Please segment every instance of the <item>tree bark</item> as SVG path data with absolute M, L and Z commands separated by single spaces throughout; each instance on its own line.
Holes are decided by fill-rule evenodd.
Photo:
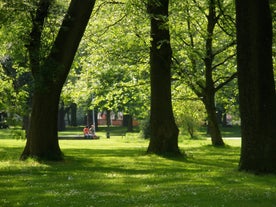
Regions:
M 268 0 L 256 1 L 258 0 L 236 0 L 237 37 L 237 48 L 238 78 L 241 122 L 242 145 L 239 169 L 256 173 L 276 173 L 276 129 L 275 125 L 276 121 L 276 98 L 274 78 L 273 74 L 272 55 L 272 25 L 271 14 Z
M 35 18 L 33 18 L 33 29 L 30 35 L 30 43 L 28 47 L 30 60 L 30 65 L 35 82 L 29 136 L 24 150 L 21 156 L 21 159 L 25 159 L 28 157 L 34 157 L 38 159 L 49 160 L 62 160 L 63 158 L 58 142 L 57 131 L 58 108 L 61 90 L 70 70 L 75 54 L 91 14 L 95 1 L 91 0 L 84 0 L 80 1 L 76 0 L 71 0 L 67 13 L 65 16 L 56 39 L 48 56 L 43 61 L 39 59 L 39 54 L 41 43 L 41 36 L 44 25 L 44 20 L 47 16 L 51 0 L 41 0 Z
M 65 121 L 66 109 L 65 111 L 64 103 L 62 100 L 59 105 L 58 114 L 58 131 L 64 131 L 66 126 Z
M 176 125 L 172 110 L 171 91 L 171 64 L 172 52 L 170 44 L 170 37 L 168 25 L 168 8 L 169 0 L 161 0 L 157 1 L 153 0 L 148 0 L 148 12 L 150 16 L 151 24 L 151 34 L 150 63 L 151 91 L 151 105 L 150 124 L 151 136 L 149 145 L 147 151 L 148 153 L 152 153 L 164 155 L 170 154 L 173 155 L 181 155 L 180 151 L 178 147 L 178 135 L 179 131 Z
M 71 125 L 73 126 L 77 126 L 77 104 L 76 103 L 72 103 L 70 106 L 70 110 L 71 120 Z
M 214 0 L 210 0 L 209 5 L 209 13 L 207 17 L 208 21 L 207 26 L 207 36 L 205 46 L 205 50 L 206 52 L 204 60 L 205 66 L 205 73 L 206 85 L 204 89 L 204 93 L 203 102 L 207 111 L 208 121 L 209 132 L 211 137 L 213 147 L 214 146 L 224 146 L 224 144 L 220 131 L 216 114 L 215 101 L 215 88 L 213 78 L 213 62 L 214 58 L 213 49 L 213 41 L 214 29 L 217 22 L 217 18 L 215 10 L 216 4 Z
M 215 105 L 215 93 L 213 92 L 209 93 L 205 92 L 203 99 L 204 104 L 207 114 L 208 126 L 208 133 L 210 134 L 211 140 L 213 146 L 224 146 L 224 144 L 219 127 L 217 119 L 217 117 Z
M 111 123 L 111 110 L 106 110 L 106 122 L 108 129 L 110 127 Z
M 127 132 L 133 132 L 133 116 L 129 114 L 124 114 L 123 117 L 123 126 L 126 127 L 127 127 Z
M 62 153 L 60 149 L 58 144 L 57 133 L 57 119 L 58 109 L 59 97 L 56 92 L 50 93 L 43 93 L 36 91 L 33 96 L 33 100 L 32 109 L 31 119 L 29 131 L 29 136 L 24 150 L 21 156 L 22 159 L 25 159 L 30 156 L 31 157 L 36 158 L 40 160 L 62 160 Z

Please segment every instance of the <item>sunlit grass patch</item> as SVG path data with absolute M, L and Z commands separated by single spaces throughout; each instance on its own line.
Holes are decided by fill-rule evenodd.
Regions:
M 60 140 L 60 146 L 65 155 L 65 161 L 56 163 L 52 162 L 39 163 L 31 159 L 24 162 L 18 160 L 24 146 L 25 142 L 21 140 L 0 139 L 0 206 L 6 207 L 21 206 L 19 207 L 32 206 L 40 207 L 53 206 L 75 207 L 80 206 L 100 206 L 113 207 L 132 206 L 199 207 L 223 207 L 235 207 L 239 206 L 246 207 L 271 207 L 276 206 L 276 177 L 272 175 L 268 176 L 257 176 L 237 171 L 239 159 L 240 140 L 225 140 L 227 147 L 223 148 L 217 148 L 210 145 L 210 140 L 184 140 L 179 144 L 181 149 L 187 154 L 186 158 L 168 158 L 145 154 L 148 144 L 148 140 L 140 139 L 133 137 L 125 138 L 117 137 L 109 139 L 103 138 L 99 140 Z

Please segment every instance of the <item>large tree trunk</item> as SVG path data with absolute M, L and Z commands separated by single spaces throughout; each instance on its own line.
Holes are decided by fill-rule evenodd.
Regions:
M 29 156 L 40 159 L 59 160 L 62 158 L 62 154 L 58 144 L 57 133 L 57 121 L 58 109 L 59 97 L 56 91 L 51 92 L 47 93 L 41 93 L 37 91 L 34 93 L 33 100 L 31 119 L 29 131 L 29 135 L 26 146 L 22 154 L 21 158 L 24 159 Z
M 91 14 L 95 1 L 91 0 L 71 0 L 71 2 L 56 39 L 48 56 L 42 61 L 39 59 L 40 55 L 41 36 L 44 25 L 44 20 L 48 14 L 48 9 L 52 1 L 53 0 L 41 0 L 38 6 L 36 17 L 33 18 L 33 28 L 30 37 L 30 45 L 28 46 L 30 59 L 30 65 L 35 82 L 31 119 L 29 136 L 24 150 L 21 156 L 22 160 L 28 157 L 34 157 L 39 159 L 52 160 L 59 160 L 63 159 L 62 154 L 59 147 L 57 133 L 57 117 L 60 94 L 64 83 L 70 70 L 73 59 Z
M 250 171 L 257 173 L 276 173 L 276 129 L 275 125 L 276 121 L 276 100 L 272 61 L 272 23 L 268 0 L 256 1 L 258 0 L 236 0 L 237 35 L 238 75 L 239 93 L 241 120 L 242 140 L 242 145 L 240 163 L 240 170 Z
M 147 150 L 149 153 L 162 154 L 168 154 L 181 155 L 178 146 L 178 135 L 179 131 L 175 123 L 172 109 L 171 94 L 171 64 L 172 52 L 170 44 L 170 37 L 168 25 L 168 0 L 161 0 L 157 1 L 153 0 L 148 0 L 148 10 L 151 20 L 151 39 L 152 37 L 150 52 L 150 63 L 151 85 L 151 113 L 150 120 L 151 136 L 149 145 Z

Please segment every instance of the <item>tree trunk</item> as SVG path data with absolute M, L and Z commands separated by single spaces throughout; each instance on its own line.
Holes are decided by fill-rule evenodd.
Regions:
M 133 116 L 129 114 L 124 114 L 123 117 L 123 126 L 126 127 L 127 127 L 127 132 L 133 132 Z
M 98 109 L 96 108 L 94 108 L 94 114 L 95 118 L 94 116 L 95 122 L 95 126 L 94 126 L 96 131 L 100 130 L 99 129 L 98 122 Z
M 76 103 L 72 103 L 70 106 L 70 110 L 71 120 L 71 125 L 73 126 L 77 126 L 77 104 Z
M 148 10 L 151 20 L 151 34 L 150 63 L 151 91 L 151 108 L 150 121 L 151 137 L 147 152 L 151 153 L 167 155 L 165 154 L 181 155 L 180 151 L 178 147 L 178 135 L 179 131 L 176 125 L 172 110 L 171 93 L 171 64 L 172 52 L 170 44 L 170 37 L 168 25 L 168 0 L 161 0 L 157 1 L 153 0 L 148 0 Z
M 29 125 L 30 119 L 29 114 L 27 114 L 23 116 L 23 124 L 22 128 L 25 132 L 26 139 L 28 136 Z
M 127 125 L 127 132 L 133 132 L 133 116 L 131 115 L 129 115 Z
M 272 56 L 272 23 L 268 0 L 256 1 L 258 0 L 236 0 L 237 37 L 237 53 L 239 94 L 241 122 L 242 145 L 240 163 L 239 169 L 256 173 L 276 173 L 276 129 L 275 125 L 276 121 L 276 103 L 275 86 L 273 73 Z
M 111 111 L 110 110 L 106 110 L 106 122 L 108 129 L 110 127 L 111 123 Z
M 86 126 L 87 124 L 90 129 L 90 125 L 93 124 L 93 111 L 92 110 L 88 110 L 87 113 L 86 122 Z
M 64 107 L 64 103 L 65 102 L 61 101 L 60 106 L 58 112 L 58 131 L 64 131 L 65 129 L 65 119 L 66 111 Z
M 59 97 L 57 93 L 58 92 L 42 93 L 36 91 L 33 96 L 32 112 L 29 131 L 29 136 L 27 140 L 27 143 L 23 152 L 20 159 L 26 159 L 28 156 L 44 160 L 59 160 L 62 158 L 62 154 L 58 144 L 57 133 L 57 120 Z
M 224 144 L 220 131 L 217 118 L 215 104 L 215 88 L 213 78 L 213 62 L 214 58 L 213 49 L 213 41 L 214 29 L 217 22 L 216 11 L 215 9 L 216 5 L 214 0 L 210 0 L 209 5 L 209 13 L 207 17 L 208 21 L 207 28 L 207 36 L 205 46 L 205 50 L 206 52 L 204 60 L 205 66 L 205 73 L 206 85 L 204 91 L 204 96 L 203 100 L 207 113 L 209 131 L 211 138 L 213 147 L 214 146 L 224 146 Z
M 214 102 L 215 96 L 214 98 L 215 94 L 210 92 L 208 96 L 207 93 L 203 100 L 205 108 L 207 113 L 208 126 L 208 133 L 210 134 L 211 140 L 213 146 L 224 146 L 224 144 L 219 127 L 217 119 L 217 117 L 215 105 L 215 100 Z
M 48 56 L 42 60 L 40 58 L 41 37 L 44 26 L 44 21 L 48 14 L 48 9 L 52 1 L 53 0 L 40 0 L 36 14 L 36 15 L 32 20 L 33 26 L 32 31 L 30 34 L 30 43 L 28 47 L 30 62 L 30 67 L 35 81 L 29 136 L 24 150 L 21 156 L 22 160 L 28 157 L 33 157 L 46 160 L 62 160 L 63 158 L 59 147 L 57 133 L 57 118 L 59 101 L 61 90 L 70 70 L 75 54 L 91 14 L 95 1 L 91 0 L 71 0 L 69 7 L 54 43 Z

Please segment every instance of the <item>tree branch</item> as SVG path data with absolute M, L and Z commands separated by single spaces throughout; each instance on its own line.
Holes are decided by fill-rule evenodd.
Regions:
M 226 62 L 237 55 L 236 54 L 235 52 L 234 54 L 227 56 L 224 60 L 217 64 L 213 66 L 212 65 L 212 70 L 214 70 L 218 67 L 222 65 Z
M 236 45 L 236 40 L 232 40 L 234 41 L 230 42 L 226 45 L 215 52 L 214 51 L 213 56 L 215 56 L 223 52 L 227 49 L 231 47 Z
M 224 77 L 227 79 L 225 81 L 218 85 L 215 89 L 215 91 L 218 91 L 219 90 L 230 82 L 234 79 L 237 78 L 237 74 L 239 73 L 236 72 L 229 77 Z M 214 82 L 217 82 L 221 79 L 225 79 L 221 77 L 221 78 L 218 79 Z
M 29 44 L 27 45 L 26 46 L 29 52 L 30 66 L 34 78 L 36 78 L 38 73 L 39 73 L 40 65 L 41 59 L 40 61 L 40 56 L 41 38 L 44 25 L 46 17 L 47 17 L 49 12 L 49 8 L 53 1 L 54 0 L 40 0 L 38 4 L 37 11 L 36 9 L 35 15 L 32 15 L 32 31 L 31 29 Z

